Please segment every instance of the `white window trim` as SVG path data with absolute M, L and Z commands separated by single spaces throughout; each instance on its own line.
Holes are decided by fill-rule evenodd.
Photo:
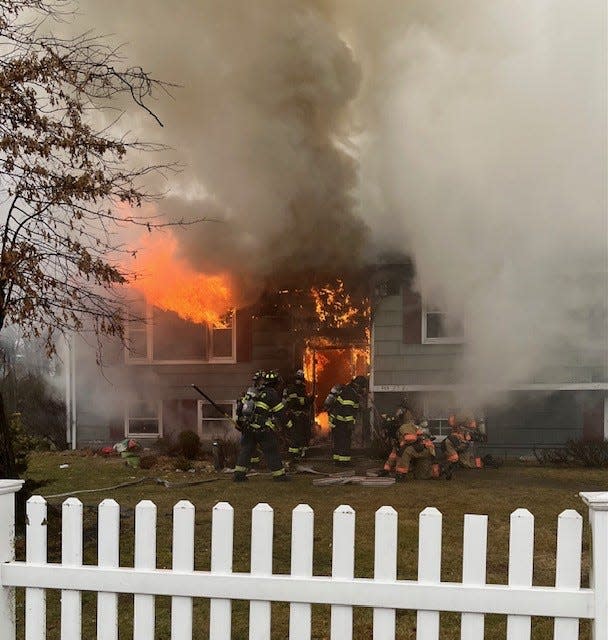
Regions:
M 440 313 L 447 315 L 445 311 L 436 309 L 432 309 L 424 305 L 422 309 L 422 344 L 463 344 L 465 341 L 465 336 L 430 337 L 427 336 L 427 313 Z
M 204 400 L 197 400 L 197 433 L 202 440 L 204 436 L 203 431 L 203 426 L 202 424 L 203 420 L 202 409 L 204 405 L 208 405 L 212 404 Z M 219 400 L 215 402 L 219 405 L 230 405 L 232 408 L 231 416 L 233 420 L 236 420 L 236 408 L 237 402 L 233 399 L 229 400 Z M 220 421 L 223 420 L 219 418 L 216 420 Z
M 193 359 L 155 360 L 153 354 L 153 336 L 152 305 L 146 303 L 146 357 L 133 357 L 126 345 L 124 349 L 124 360 L 125 364 L 137 366 L 158 365 L 179 365 L 202 364 L 212 363 L 213 364 L 234 364 L 237 362 L 236 355 L 236 334 L 237 332 L 236 309 L 233 314 L 232 337 L 232 357 L 209 357 L 205 359 Z M 209 327 L 205 325 L 202 330 L 205 334 L 207 345 L 212 349 L 211 340 L 211 331 Z M 129 342 L 130 332 L 130 323 L 126 322 L 125 338 L 128 345 Z
M 125 404 L 124 415 L 124 432 L 125 438 L 152 439 L 163 437 L 163 405 L 162 400 L 158 400 L 157 403 L 158 418 L 159 426 L 158 433 L 153 434 L 149 433 L 145 433 L 129 432 L 129 426 L 130 416 L 128 403 Z

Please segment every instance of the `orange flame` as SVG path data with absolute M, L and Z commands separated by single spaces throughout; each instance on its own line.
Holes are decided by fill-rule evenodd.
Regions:
M 224 326 L 223 317 L 235 307 L 234 291 L 231 279 L 228 274 L 209 275 L 196 271 L 182 258 L 177 255 L 178 242 L 172 233 L 160 235 L 147 235 L 140 239 L 140 246 L 134 266 L 139 275 L 130 282 L 131 287 L 145 296 L 147 302 L 163 310 L 176 312 L 183 319 L 197 323 L 206 323 L 216 326 Z
M 329 416 L 327 412 L 320 412 L 315 417 L 315 422 L 319 431 L 324 435 L 329 434 L 330 430 L 329 420 Z
M 366 300 L 361 308 L 357 306 L 348 292 L 342 280 L 338 279 L 334 286 L 326 285 L 320 288 L 311 288 L 310 292 L 315 304 L 315 310 L 317 317 L 322 324 L 336 328 L 342 328 L 354 324 L 361 318 L 365 318 L 369 317 L 369 307 Z

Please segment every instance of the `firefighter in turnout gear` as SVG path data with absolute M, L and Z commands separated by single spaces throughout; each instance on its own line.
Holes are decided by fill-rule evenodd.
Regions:
M 254 400 L 262 385 L 265 373 L 259 370 L 254 373 L 252 380 L 252 384 L 237 401 L 236 412 L 236 421 L 241 431 L 247 426 L 250 417 L 253 409 Z M 261 462 L 260 450 L 258 446 L 250 460 L 250 468 Z
M 247 418 L 247 422 L 242 431 L 241 446 L 233 478 L 235 482 L 241 482 L 247 480 L 246 473 L 256 446 L 261 448 L 267 465 L 270 469 L 274 480 L 279 481 L 288 480 L 280 456 L 277 438 L 275 431 L 279 427 L 284 415 L 284 406 L 276 389 L 279 379 L 278 373 L 273 371 L 265 374 L 262 385 L 252 400 L 250 414 Z
M 446 460 L 444 470 L 444 474 L 447 479 L 451 479 L 454 470 L 462 461 L 466 456 L 471 444 L 471 437 L 457 420 L 455 415 L 450 415 L 448 419 L 448 424 L 451 430 L 449 434 L 442 443 L 442 447 L 444 451 Z
M 324 407 L 329 415 L 329 420 L 333 441 L 333 461 L 339 465 L 349 465 L 351 461 L 351 448 L 352 430 L 355 424 L 361 398 L 367 389 L 367 379 L 363 376 L 357 376 L 346 385 L 337 385 L 332 388 L 324 403 Z
M 312 423 L 311 417 L 312 397 L 307 393 L 305 375 L 303 370 L 297 370 L 293 382 L 284 389 L 283 396 L 283 402 L 289 417 L 288 425 L 289 447 L 288 451 L 294 463 L 305 457 L 310 440 Z
M 420 426 L 416 424 L 414 416 L 411 411 L 405 411 L 403 415 L 404 422 L 399 428 L 397 433 L 399 440 L 399 447 L 394 461 L 395 477 L 397 482 L 404 481 L 408 476 L 411 470 L 412 460 L 429 458 L 433 461 L 432 468 L 434 477 L 438 476 L 438 467 L 434 464 L 435 454 L 435 448 L 431 439 L 428 435 Z M 383 470 L 387 473 L 391 471 L 393 466 L 393 462 L 390 456 L 385 465 Z

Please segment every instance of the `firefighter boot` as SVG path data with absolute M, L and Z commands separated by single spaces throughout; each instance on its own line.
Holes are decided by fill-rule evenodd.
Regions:
M 400 483 L 405 482 L 407 482 L 409 477 L 409 473 L 405 472 L 407 473 L 396 473 L 395 477 L 395 481 Z

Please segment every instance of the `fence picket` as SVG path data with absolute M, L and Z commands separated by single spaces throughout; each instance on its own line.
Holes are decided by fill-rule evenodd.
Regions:
M 354 577 L 355 512 L 349 505 L 341 505 L 335 509 L 333 516 L 332 561 L 332 577 L 350 580 Z M 352 640 L 353 625 L 352 606 L 331 605 L 331 629 L 330 636 L 331 640 Z
M 27 502 L 26 553 L 26 563 L 47 563 L 47 503 L 41 496 L 32 496 Z M 25 640 L 44 640 L 46 636 L 46 593 L 44 589 L 28 588 L 25 592 Z
M 143 500 L 137 504 L 135 512 L 135 545 L 134 564 L 136 569 L 156 569 L 156 520 L 157 512 L 156 505 L 148 500 Z M 155 635 L 155 597 L 151 595 L 135 594 L 134 599 L 134 621 L 133 636 L 134 640 L 153 640 Z
M 251 557 L 251 575 L 272 575 L 273 520 L 273 510 L 267 503 L 260 503 L 252 510 Z M 249 640 L 270 640 L 271 626 L 271 603 L 267 601 L 250 601 Z
M 173 560 L 172 567 L 175 572 L 192 572 L 194 568 L 194 541 L 195 519 L 195 507 L 189 501 L 183 500 L 175 505 L 173 511 L 173 543 L 172 554 Z M 171 640 L 192 640 L 192 598 L 175 596 L 171 600 Z
M 300 504 L 293 510 L 292 515 L 291 562 L 291 576 L 312 577 L 313 559 L 314 513 L 310 506 L 305 504 Z M 311 640 L 311 605 L 307 603 L 290 603 L 289 640 Z
M 581 572 L 582 530 L 582 517 L 576 510 L 566 510 L 558 517 L 557 544 L 556 575 L 555 587 L 580 588 Z M 554 618 L 554 640 L 576 640 L 579 636 L 579 620 L 575 618 Z
M 534 516 L 526 509 L 518 509 L 511 514 L 510 521 L 509 556 L 509 567 L 508 582 L 509 586 L 531 586 L 533 574 L 534 524 Z M 507 620 L 507 640 L 529 640 L 531 635 L 531 616 L 508 615 Z
M 211 572 L 215 574 L 232 574 L 234 513 L 232 506 L 225 502 L 220 502 L 213 507 L 212 518 L 211 564 Z M 210 599 L 210 631 L 209 636 L 210 640 L 231 640 L 231 599 Z
M 98 508 L 98 567 L 119 567 L 120 530 L 120 508 L 117 502 L 112 499 L 106 499 L 101 502 Z M 97 600 L 97 640 L 118 640 L 118 597 L 116 593 L 99 592 Z
M 464 518 L 463 563 L 462 580 L 463 584 L 483 586 L 486 582 L 487 531 L 487 515 L 470 515 L 466 514 Z M 461 616 L 461 640 L 484 640 L 484 614 L 464 613 Z
M 429 507 L 420 512 L 419 524 L 418 581 L 425 584 L 439 584 L 441 576 L 442 525 L 442 514 L 435 508 Z M 440 615 L 438 611 L 417 611 L 417 640 L 439 640 L 439 629 Z
M 64 501 L 62 508 L 62 566 L 82 566 L 83 550 L 83 537 L 82 533 L 83 515 L 83 505 L 77 498 L 69 498 Z M 61 640 L 80 640 L 81 636 L 82 620 L 81 593 L 79 591 L 65 590 L 61 592 Z
M 376 511 L 375 520 L 375 547 L 374 570 L 374 579 L 384 581 L 396 581 L 397 561 L 397 532 L 398 516 L 396 510 L 389 506 L 384 506 Z M 387 609 L 375 608 L 373 612 L 373 640 L 387 640 L 395 638 L 395 624 L 396 614 L 395 609 Z

